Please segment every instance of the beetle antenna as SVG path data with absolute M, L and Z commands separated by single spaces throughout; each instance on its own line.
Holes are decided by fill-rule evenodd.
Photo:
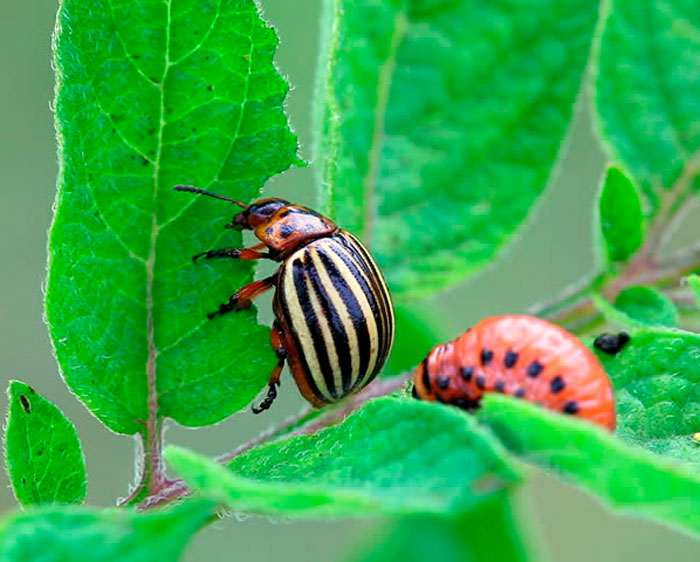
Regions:
M 248 206 L 240 201 L 235 199 L 219 195 L 199 188 L 193 186 L 177 185 L 172 188 L 177 191 L 189 192 L 193 193 L 200 194 L 212 197 L 222 200 L 231 202 L 243 208 L 247 208 Z

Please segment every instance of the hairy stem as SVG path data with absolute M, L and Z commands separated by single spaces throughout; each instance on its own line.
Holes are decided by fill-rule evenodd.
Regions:
M 259 445 L 284 436 L 297 436 L 310 434 L 340 422 L 371 399 L 389 394 L 403 388 L 409 379 L 412 373 L 404 373 L 394 377 L 375 381 L 356 395 L 342 402 L 335 407 L 329 407 L 321 414 L 316 417 L 310 408 L 303 411 L 298 415 L 289 418 L 283 422 L 279 426 L 273 427 L 228 453 L 219 456 L 214 460 L 222 464 L 227 463 L 238 456 Z M 146 510 L 166 504 L 184 497 L 192 492 L 181 479 L 169 482 L 159 493 L 150 495 L 138 506 L 142 510 Z M 290 433 L 288 430 L 300 425 L 300 427 Z M 311 423 L 305 423 L 312 420 L 316 420 Z

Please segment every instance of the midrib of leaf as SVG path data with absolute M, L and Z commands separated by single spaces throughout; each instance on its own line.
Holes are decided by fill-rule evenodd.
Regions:
M 177 218 L 194 202 L 194 198 L 187 203 L 180 212 L 161 224 L 159 220 L 158 196 L 161 188 L 160 181 L 160 169 L 165 128 L 168 124 L 165 115 L 165 85 L 170 69 L 196 52 L 205 42 L 219 17 L 221 2 L 217 2 L 217 8 L 209 28 L 203 39 L 193 48 L 174 62 L 170 58 L 171 27 L 172 19 L 171 12 L 172 0 L 166 0 L 166 26 L 164 56 L 164 70 L 160 81 L 155 84 L 159 91 L 160 100 L 156 156 L 153 163 L 154 167 L 153 179 L 154 185 L 153 197 L 154 203 L 152 217 L 149 254 L 146 262 L 146 301 L 148 354 L 146 368 L 148 387 L 148 417 L 145 437 L 148 463 L 143 476 L 148 479 L 148 487 L 151 493 L 157 492 L 164 482 L 162 451 L 162 441 L 161 426 L 159 422 L 157 380 L 157 360 L 160 352 L 155 342 L 155 329 L 153 296 L 157 242 L 159 231 Z M 230 145 L 232 147 L 238 138 L 248 96 L 249 79 L 251 72 L 254 43 L 252 39 L 253 17 L 250 17 L 250 48 L 247 56 L 248 66 L 243 85 L 243 94 L 236 126 Z M 125 54 L 129 50 L 124 46 Z M 213 181 L 221 174 L 217 173 Z
M 144 471 L 144 477 L 148 479 L 148 487 L 151 493 L 157 492 L 164 482 L 162 451 L 162 437 L 158 414 L 157 365 L 159 350 L 155 342 L 155 325 L 153 305 L 153 290 L 155 274 L 156 246 L 160 229 L 179 217 L 195 201 L 191 199 L 181 211 L 161 225 L 158 214 L 158 195 L 160 191 L 160 169 L 163 146 L 163 138 L 167 121 L 165 117 L 165 85 L 170 69 L 196 52 L 204 43 L 216 24 L 221 8 L 221 1 L 217 2 L 217 8 L 209 28 L 200 42 L 189 51 L 175 61 L 170 60 L 170 48 L 172 15 L 171 17 L 172 0 L 166 0 L 166 23 L 163 77 L 154 85 L 159 89 L 160 101 L 156 155 L 153 164 L 153 211 L 152 215 L 149 253 L 146 262 L 146 307 L 148 350 L 146 365 L 146 372 L 148 384 L 148 419 L 146 425 L 146 445 L 147 465 Z M 252 36 L 253 17 L 251 18 L 250 47 L 248 54 L 248 67 L 243 84 L 244 89 L 235 132 L 232 136 L 231 147 L 238 138 L 248 96 L 248 87 L 251 70 L 253 45 Z M 128 54 L 128 50 L 124 44 L 124 51 Z
M 156 250 L 156 243 L 159 231 L 158 216 L 158 194 L 160 185 L 160 164 L 162 152 L 164 128 L 166 124 L 165 117 L 165 84 L 170 66 L 171 4 L 171 0 L 166 0 L 165 62 L 163 74 L 160 81 L 157 85 L 160 97 L 158 136 L 153 178 L 154 182 L 152 223 L 151 230 L 149 255 L 146 263 L 147 277 L 146 298 L 148 353 L 146 369 L 148 386 L 148 417 L 146 431 L 146 445 L 148 460 L 148 466 L 144 467 L 144 476 L 150 479 L 149 486 L 152 493 L 156 492 L 163 476 L 162 467 L 162 447 L 160 429 L 158 422 L 158 399 L 156 383 L 156 366 L 158 351 L 155 342 L 153 304 L 153 291 Z
M 375 204 L 375 193 L 381 158 L 382 141 L 384 134 L 387 108 L 390 100 L 390 94 L 393 75 L 396 67 L 396 59 L 399 47 L 408 30 L 409 26 L 406 10 L 406 1 L 404 1 L 395 16 L 393 22 L 393 27 L 388 56 L 380 68 L 378 77 L 373 129 L 367 172 L 363 179 L 364 207 L 364 234 L 363 239 L 368 248 L 372 247 L 373 228 L 375 216 L 377 212 Z

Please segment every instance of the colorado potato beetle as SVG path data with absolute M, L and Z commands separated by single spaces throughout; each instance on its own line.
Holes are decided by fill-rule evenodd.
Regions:
M 249 307 L 253 298 L 274 287 L 273 310 L 275 317 L 270 340 L 279 361 L 269 377 L 267 397 L 252 412 L 259 413 L 268 409 L 276 398 L 282 369 L 287 361 L 302 396 L 316 407 L 336 402 L 366 386 L 379 372 L 388 358 L 394 339 L 394 316 L 391 298 L 383 276 L 373 258 L 357 238 L 327 218 L 308 208 L 277 198 L 262 199 L 247 205 L 239 201 L 190 186 L 174 186 L 175 190 L 205 195 L 234 203 L 244 209 L 225 227 L 240 230 L 251 230 L 261 243 L 249 248 L 225 248 L 209 250 L 195 255 L 194 259 L 224 258 L 250 260 L 267 259 L 282 263 L 273 275 L 242 287 L 215 311 L 208 318 Z
M 484 392 L 498 392 L 515 396 L 540 404 L 550 409 L 583 418 L 611 430 L 615 429 L 615 402 L 611 382 L 595 355 L 574 336 L 562 328 L 539 318 L 519 315 L 488 317 L 454 340 L 435 347 L 414 371 L 414 396 L 420 399 L 447 403 L 469 410 L 477 408 Z

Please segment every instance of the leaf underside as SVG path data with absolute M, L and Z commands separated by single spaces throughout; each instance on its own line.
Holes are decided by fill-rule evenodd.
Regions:
M 492 261 L 495 252 L 510 239 L 544 189 L 571 116 L 597 16 L 597 5 L 585 0 L 506 2 L 402 0 L 379 1 L 326 0 L 324 36 L 318 88 L 319 104 L 316 115 L 318 168 L 322 207 L 345 227 L 361 236 L 377 257 L 397 298 L 425 294 L 455 283 Z
M 227 467 L 220 466 L 197 454 L 180 448 L 167 448 L 166 459 L 188 484 L 205 497 L 237 510 L 301 517 L 338 517 L 392 514 L 460 512 L 471 510 L 520 479 L 518 471 L 504 456 L 497 442 L 479 430 L 474 421 L 463 413 L 446 409 L 436 405 L 402 399 L 382 398 L 371 402 L 340 425 L 306 436 L 298 436 L 260 447 L 238 457 Z
M 127 561 L 132 562 L 176 562 L 192 535 L 210 519 L 212 511 L 211 503 L 200 501 L 189 501 L 167 512 L 141 514 L 125 509 L 98 510 L 85 508 L 51 507 L 36 508 L 21 512 L 16 512 L 4 518 L 0 524 L 0 562 L 64 562 L 68 561 L 95 562 Z
M 363 555 L 351 558 L 357 562 L 424 562 L 428 560 L 438 560 L 442 562 L 481 562 L 485 560 L 493 560 L 501 562 L 516 562 L 534 559 L 528 551 L 522 531 L 516 523 L 510 501 L 507 495 L 501 494 L 488 501 L 479 510 L 468 514 L 451 517 L 429 516 L 413 516 L 404 518 L 392 523 L 390 532 L 376 540 L 376 544 Z
M 65 0 L 60 6 L 55 43 L 57 78 L 56 122 L 60 146 L 60 171 L 56 213 L 50 236 L 50 262 L 46 306 L 51 335 L 65 381 L 93 413 L 112 430 L 126 434 L 141 431 L 148 416 L 149 378 L 156 381 L 160 417 L 168 416 L 189 427 L 217 422 L 248 403 L 264 383 L 274 362 L 266 330 L 256 324 L 254 309 L 207 321 L 206 315 L 252 277 L 252 265 L 244 262 L 192 263 L 191 255 L 214 247 L 242 245 L 240 234 L 223 228 L 237 208 L 217 200 L 171 191 L 174 184 L 192 184 L 249 202 L 268 178 L 297 163 L 297 141 L 288 126 L 283 107 L 288 86 L 272 64 L 277 42 L 275 32 L 263 22 L 253 0 L 149 1 Z
M 490 427 L 507 447 L 534 464 L 556 473 L 599 497 L 612 507 L 628 515 L 652 519 L 688 531 L 700 533 L 700 474 L 688 468 L 629 445 L 590 423 L 549 411 L 527 402 L 503 395 L 490 395 L 485 398 L 483 407 L 477 416 Z
M 658 196 L 663 189 L 670 188 L 688 166 L 700 166 L 700 127 L 688 125 L 697 122 L 697 115 L 700 110 L 700 71 L 700 13 L 694 0 L 651 0 L 641 3 L 611 0 L 599 44 L 594 83 L 594 98 L 599 121 L 599 129 L 608 153 L 613 160 L 624 164 L 648 196 L 654 208 L 658 208 Z
M 84 462 L 80 443 L 73 425 L 63 415 L 57 407 L 39 395 L 29 386 L 18 381 L 11 381 L 8 390 L 9 411 L 5 434 L 5 453 L 7 469 L 15 496 L 20 504 L 82 503 L 86 494 L 86 479 Z

